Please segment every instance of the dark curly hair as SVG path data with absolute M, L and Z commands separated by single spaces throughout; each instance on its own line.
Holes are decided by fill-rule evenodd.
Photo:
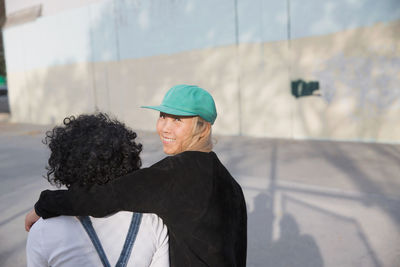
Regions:
M 95 184 L 104 184 L 114 179 L 141 168 L 141 160 L 139 155 L 142 150 L 142 144 L 134 142 L 137 134 L 115 119 L 111 119 L 106 113 L 99 113 L 91 115 L 81 115 L 76 118 L 72 116 L 65 118 L 62 126 L 58 126 L 47 132 L 43 143 L 47 145 L 51 149 L 51 154 L 46 168 L 47 172 L 47 180 L 53 185 L 59 187 L 64 184 L 68 189 L 73 185 L 77 185 L 89 187 Z

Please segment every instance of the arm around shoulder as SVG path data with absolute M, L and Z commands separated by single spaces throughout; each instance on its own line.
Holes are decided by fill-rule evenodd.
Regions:
M 60 215 L 67 215 L 78 216 L 89 215 L 97 217 L 102 217 L 123 210 L 127 211 L 153 213 L 159 214 L 164 212 L 167 208 L 165 199 L 170 190 L 173 186 L 174 180 L 168 168 L 164 164 L 160 166 L 158 165 L 136 171 L 106 184 L 93 186 L 89 189 L 81 187 L 74 187 L 67 190 L 56 190 L 54 191 L 46 190 L 42 192 L 38 201 L 35 205 L 36 214 L 44 218 L 48 218 Z

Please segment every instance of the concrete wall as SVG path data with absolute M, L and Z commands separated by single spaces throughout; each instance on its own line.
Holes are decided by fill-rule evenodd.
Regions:
M 261 0 L 250 1 L 240 0 L 203 0 L 145 1 L 141 0 L 87 1 L 59 5 L 44 0 L 37 2 L 42 4 L 42 16 L 31 22 L 4 29 L 10 103 L 13 121 L 22 122 L 49 123 L 60 122 L 64 116 L 100 109 L 112 113 L 135 128 L 153 130 L 157 113 L 140 109 L 140 105 L 158 104 L 169 87 L 181 83 L 196 84 L 209 90 L 215 98 L 219 115 L 214 128 L 214 133 L 289 138 L 306 138 L 387 142 L 400 142 L 400 3 L 395 0 L 374 1 L 370 0 L 308 1 L 293 0 L 283 1 Z M 298 79 L 320 81 L 319 95 L 296 98 L 291 94 L 290 81 Z M 6 1 L 8 14 L 11 7 L 16 11 L 29 1 Z

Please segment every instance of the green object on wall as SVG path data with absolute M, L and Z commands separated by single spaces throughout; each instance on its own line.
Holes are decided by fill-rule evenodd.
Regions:
M 305 96 L 310 96 L 314 95 L 315 96 L 319 96 L 319 94 L 314 94 L 314 90 L 315 91 L 319 90 L 319 83 L 318 81 L 314 81 L 306 82 L 305 81 L 300 79 L 301 80 L 291 81 L 291 89 L 292 95 L 296 97 L 297 98 Z

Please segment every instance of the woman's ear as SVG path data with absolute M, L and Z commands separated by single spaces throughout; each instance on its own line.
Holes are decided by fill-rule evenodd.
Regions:
M 201 133 L 200 134 L 200 138 L 203 138 L 209 135 L 211 130 L 211 124 L 209 122 L 205 122 L 205 124 L 203 128 Z

